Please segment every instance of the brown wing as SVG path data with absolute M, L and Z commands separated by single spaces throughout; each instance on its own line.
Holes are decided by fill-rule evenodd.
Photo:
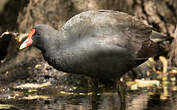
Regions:
M 152 28 L 150 26 L 146 25 L 135 17 L 132 16 L 125 13 L 116 11 L 108 10 L 101 10 L 97 12 L 108 13 L 109 13 L 109 15 L 112 19 L 116 19 L 117 21 L 118 22 L 114 24 L 115 27 L 119 27 L 117 28 L 123 33 L 125 41 L 127 41 L 125 47 L 129 49 L 131 52 L 132 53 L 136 55 L 137 60 L 143 59 L 141 60 L 146 59 L 155 54 L 157 49 L 157 44 L 156 44 L 150 40 L 150 37 L 152 33 Z M 112 39 L 115 44 L 119 46 L 123 45 L 121 44 L 120 43 L 120 39 L 117 39 L 117 43 L 114 39 Z
M 98 11 L 90 11 L 84 12 L 75 16 L 68 21 L 62 28 L 63 30 L 67 30 L 66 34 L 71 33 L 72 33 L 72 37 L 75 36 L 79 37 L 80 40 L 83 37 L 93 37 L 93 36 L 99 39 L 105 45 L 110 45 L 119 46 L 125 48 L 127 48 L 132 54 L 134 56 L 139 59 L 142 58 L 142 59 L 150 56 L 152 55 L 147 55 L 145 54 L 145 50 L 151 50 L 149 45 L 152 43 L 150 39 L 150 36 L 152 32 L 152 28 L 151 27 L 146 25 L 136 18 L 132 16 L 122 12 L 109 10 L 100 10 Z M 74 27 L 78 26 L 77 27 L 77 28 Z M 144 49 L 145 48 L 146 48 L 148 49 Z

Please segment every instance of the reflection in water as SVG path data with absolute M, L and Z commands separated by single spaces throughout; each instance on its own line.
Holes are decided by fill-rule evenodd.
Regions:
M 120 110 L 121 108 L 120 100 L 118 96 L 117 92 L 105 92 L 99 95 L 95 95 L 79 94 L 81 95 L 75 94 L 56 94 L 56 92 L 52 92 L 55 94 L 47 94 L 45 91 L 45 95 L 42 91 L 37 97 L 37 93 L 34 93 L 34 98 L 32 94 L 29 95 L 25 93 L 23 92 L 25 91 L 18 91 L 20 93 L 21 92 L 25 94 L 19 96 L 11 94 L 17 92 L 17 91 L 8 91 L 10 92 L 5 94 L 1 93 L 0 96 L 0 104 L 7 104 L 12 105 L 13 109 L 18 110 L 25 109 L 32 110 L 36 109 L 41 110 L 50 110 L 48 109 L 55 110 L 93 110 L 91 109 L 98 110 Z M 155 90 L 154 93 L 152 91 L 145 89 L 147 90 L 128 91 L 126 98 L 127 100 L 126 106 L 126 110 L 177 110 L 177 92 L 173 91 L 169 91 L 169 95 L 167 99 L 165 100 L 161 100 L 160 97 L 161 91 L 159 90 Z M 24 96 L 27 97 L 33 97 L 31 98 L 24 98 Z
M 121 110 L 120 98 L 119 100 L 117 93 L 105 93 L 101 95 L 96 95 L 92 94 L 94 95 L 84 96 L 82 99 L 80 96 L 80 99 L 77 99 L 74 101 L 78 100 L 78 103 L 73 102 L 69 104 L 65 102 L 60 104 L 59 110 Z M 77 98 L 76 96 L 75 98 Z M 73 104 L 74 103 L 76 104 Z
M 120 110 L 121 109 L 121 105 L 120 100 L 117 95 L 117 93 L 109 93 L 109 95 L 108 93 L 106 97 L 106 95 L 102 97 L 102 103 L 100 104 L 102 108 L 103 106 L 103 110 L 105 109 L 106 110 Z
M 118 94 L 114 95 L 116 94 L 110 94 L 106 101 L 106 103 L 103 101 L 105 101 L 103 97 L 103 99 L 99 99 L 101 98 L 103 94 L 99 96 L 98 94 L 97 96 L 98 92 L 98 83 L 97 79 L 91 79 L 93 80 L 92 83 L 92 89 L 91 102 L 92 110 L 104 109 L 105 110 L 105 109 L 112 110 L 125 110 L 126 105 L 125 98 L 125 90 L 124 86 L 121 81 L 117 80 L 119 81 L 114 83 L 114 88 L 117 88 Z M 112 96 L 113 95 L 115 96 Z
M 121 108 L 120 98 L 119 100 L 117 93 L 105 93 L 99 96 L 95 95 L 92 95 L 92 104 L 92 110 L 125 110 Z M 94 99 L 98 99 L 95 101 L 93 101 Z M 93 97 L 97 97 L 98 98 L 93 98 Z
M 150 96 L 145 92 L 146 93 L 143 93 L 133 97 L 131 101 L 128 103 L 127 110 L 143 110 L 147 108 L 148 101 Z

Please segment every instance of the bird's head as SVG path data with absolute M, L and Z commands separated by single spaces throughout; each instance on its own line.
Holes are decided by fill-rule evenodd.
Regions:
M 48 25 L 43 24 L 39 24 L 41 25 L 34 26 L 29 33 L 27 39 L 21 44 L 20 49 L 26 48 L 27 47 L 31 45 L 34 45 L 36 47 L 42 49 L 40 48 L 45 48 L 45 46 L 47 46 L 49 42 L 53 42 L 50 40 L 52 40 L 51 36 L 52 38 L 56 33 L 58 31 Z

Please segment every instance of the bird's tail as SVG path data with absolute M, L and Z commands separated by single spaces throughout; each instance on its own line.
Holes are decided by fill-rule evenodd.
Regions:
M 174 37 L 166 36 L 163 34 L 156 32 L 157 31 L 152 31 L 152 33 L 150 37 L 151 40 L 156 43 L 160 43 L 166 41 L 172 41 L 174 39 L 172 38 Z

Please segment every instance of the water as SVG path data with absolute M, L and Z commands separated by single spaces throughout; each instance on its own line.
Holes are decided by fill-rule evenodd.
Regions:
M 2 109 L 7 109 L 20 110 L 24 109 L 25 110 L 92 110 L 90 109 L 99 110 L 120 110 L 120 100 L 117 94 L 117 92 L 104 92 L 100 93 L 96 96 L 95 96 L 90 93 L 75 93 L 59 91 L 54 87 L 47 90 L 45 89 L 37 89 L 39 90 L 33 89 L 7 89 L 1 90 L 0 101 L 0 108 L 5 107 Z M 145 88 L 134 90 L 127 90 L 126 101 L 126 110 L 177 110 L 177 92 L 175 88 L 176 86 L 172 87 L 165 88 L 168 90 L 166 91 L 165 89 L 161 88 Z

